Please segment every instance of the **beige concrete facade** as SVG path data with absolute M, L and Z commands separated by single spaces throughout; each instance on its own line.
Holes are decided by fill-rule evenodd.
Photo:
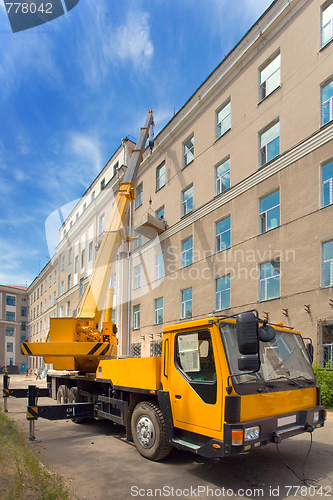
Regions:
M 122 247 L 115 270 L 117 303 L 115 320 L 119 328 L 120 353 L 127 354 L 132 346 L 132 354 L 147 356 L 158 352 L 163 325 L 214 314 L 234 315 L 245 309 L 258 309 L 260 316 L 294 327 L 313 340 L 316 359 L 322 364 L 325 355 L 332 354 L 333 330 L 333 255 L 327 243 L 333 242 L 333 182 L 323 178 L 323 167 L 333 161 L 333 98 L 323 107 L 333 76 L 333 41 L 322 43 L 322 14 L 333 3 L 316 0 L 276 0 L 236 46 L 156 137 L 153 152 L 146 150 L 135 185 L 137 195 L 129 225 L 143 234 L 142 220 L 147 212 L 158 217 L 163 215 L 167 230 L 142 238 L 129 249 Z M 110 178 L 109 186 L 74 224 L 76 210 L 65 220 L 53 265 L 57 269 L 56 315 L 72 315 L 80 297 L 80 281 L 87 282 L 94 259 L 81 272 L 75 273 L 75 256 L 81 259 L 83 247 L 88 258 L 90 242 L 98 243 L 99 235 L 97 229 L 102 212 L 107 217 L 111 207 L 108 193 L 115 193 L 122 174 L 121 168 L 116 178 Z M 93 183 L 78 204 L 79 211 L 97 185 Z M 331 200 L 324 202 L 324 179 L 331 187 Z M 30 296 L 43 280 L 38 277 L 29 288 Z M 220 192 L 216 189 L 224 181 L 226 189 Z M 69 249 L 72 248 L 72 263 L 68 265 Z
M 27 358 L 21 354 L 21 350 L 20 343 L 26 340 L 27 336 L 28 305 L 27 296 L 27 287 L 21 287 L 0 285 L 0 369 L 5 366 L 9 367 L 10 372 L 17 372 L 25 371 L 27 364 Z

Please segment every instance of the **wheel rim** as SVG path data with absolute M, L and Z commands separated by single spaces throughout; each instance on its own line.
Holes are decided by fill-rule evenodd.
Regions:
M 136 429 L 137 437 L 140 443 L 144 448 L 148 449 L 152 447 L 155 441 L 156 436 L 155 435 L 155 430 L 154 426 L 152 422 L 148 416 L 141 416 L 137 422 Z

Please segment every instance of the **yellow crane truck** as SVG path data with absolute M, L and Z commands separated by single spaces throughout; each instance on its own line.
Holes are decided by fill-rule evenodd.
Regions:
M 130 241 L 124 230 L 131 201 L 134 197 L 133 179 L 137 171 L 153 120 L 153 115 L 150 111 L 120 187 L 96 260 L 89 282 L 75 318 L 51 318 L 47 343 L 22 343 L 22 352 L 27 355 L 44 356 L 45 362 L 53 364 L 53 371 L 48 377 L 50 394 L 60 404 L 40 406 L 30 399 L 28 410 L 28 419 L 46 418 L 51 419 L 70 418 L 78 423 L 89 417 L 107 419 L 125 426 L 128 440 L 133 440 L 140 454 L 151 460 L 160 460 L 167 456 L 173 447 L 190 451 L 205 457 L 221 457 L 233 455 L 305 432 L 324 426 L 325 410 L 320 404 L 320 393 L 311 364 L 311 357 L 299 332 L 279 325 L 270 325 L 259 319 L 257 311 L 245 311 L 234 317 L 211 317 L 163 327 L 161 357 L 133 358 L 126 356 L 117 356 L 117 327 L 111 320 L 113 290 L 108 288 L 112 266 L 122 240 Z M 103 318 L 102 329 L 97 328 Z

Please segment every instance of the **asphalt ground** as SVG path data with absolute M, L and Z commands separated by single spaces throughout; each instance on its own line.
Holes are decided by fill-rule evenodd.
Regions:
M 219 459 L 206 459 L 187 452 L 173 450 L 170 456 L 161 462 L 151 462 L 140 456 L 133 444 L 126 441 L 124 428 L 106 421 L 94 421 L 83 424 L 76 424 L 71 421 L 51 421 L 40 419 L 35 424 L 35 436 L 40 442 L 31 444 L 33 451 L 47 469 L 61 474 L 64 482 L 73 493 L 73 498 L 94 500 L 125 500 L 135 498 L 155 498 L 208 499 L 212 498 L 279 499 L 333 499 L 333 412 L 329 414 L 324 428 L 315 430 L 311 450 L 305 464 L 305 477 L 313 479 L 306 486 L 282 461 L 279 455 L 300 475 L 308 452 L 311 437 L 308 433 L 288 439 L 279 445 L 279 452 L 274 444 L 238 456 Z M 8 415 L 28 439 L 29 425 L 26 416 L 27 400 L 10 397 L 8 401 Z M 33 377 L 11 375 L 10 388 L 24 388 L 31 384 L 46 387 L 46 380 L 37 380 Z M 40 398 L 38 404 L 56 404 L 52 399 Z M 0 404 L 3 410 L 3 399 Z

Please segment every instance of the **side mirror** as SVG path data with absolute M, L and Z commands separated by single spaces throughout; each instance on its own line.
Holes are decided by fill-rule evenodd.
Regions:
M 313 345 L 312 343 L 308 343 L 306 346 L 307 351 L 311 364 L 313 363 L 313 359 L 314 351 Z
M 260 365 L 259 357 L 256 355 L 247 355 L 238 358 L 238 370 L 241 371 L 251 372 L 255 372 L 259 371 Z
M 258 354 L 259 350 L 258 331 L 258 322 L 256 317 L 252 311 L 240 313 L 236 316 L 236 329 L 238 348 L 240 353 L 244 355 L 251 355 Z
M 259 340 L 263 342 L 269 342 L 273 340 L 274 340 L 276 333 L 273 327 L 267 324 L 262 326 L 259 329 Z

